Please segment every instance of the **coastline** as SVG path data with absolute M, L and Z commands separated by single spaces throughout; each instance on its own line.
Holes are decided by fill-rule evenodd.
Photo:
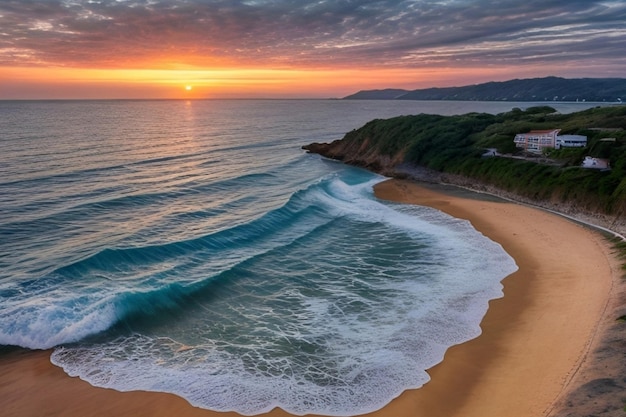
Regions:
M 381 410 L 366 415 L 370 417 L 505 416 L 551 416 L 568 406 L 565 395 L 577 386 L 578 379 L 588 375 L 589 366 L 601 337 L 617 316 L 610 316 L 618 302 L 619 267 L 607 243 L 600 234 L 550 213 L 513 203 L 455 195 L 434 186 L 425 186 L 407 180 L 390 180 L 376 185 L 376 197 L 400 202 L 425 205 L 441 210 L 455 217 L 470 220 L 476 229 L 501 245 L 516 261 L 520 269 L 503 281 L 505 297 L 492 301 L 481 326 L 483 334 L 477 338 L 449 349 L 442 363 L 429 370 L 432 380 L 419 390 L 406 391 Z M 237 413 L 218 413 L 192 407 L 185 400 L 170 394 L 138 392 L 123 393 L 93 387 L 77 378 L 71 378 L 49 362 L 49 351 L 18 351 L 0 356 L 0 396 L 4 404 L 1 416 L 39 416 L 43 413 L 53 416 L 149 416 L 235 417 Z M 278 417 L 290 415 L 281 410 L 274 410 L 264 416 Z

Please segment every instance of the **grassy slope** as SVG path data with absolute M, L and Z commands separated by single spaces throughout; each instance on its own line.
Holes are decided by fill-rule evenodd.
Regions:
M 536 107 L 524 111 L 517 109 L 498 115 L 475 113 L 458 116 L 419 115 L 398 117 L 385 120 L 375 120 L 347 134 L 335 147 L 334 156 L 359 165 L 378 168 L 381 162 L 396 164 L 401 162 L 424 166 L 437 171 L 463 175 L 537 201 L 568 202 L 584 210 L 616 215 L 626 215 L 626 130 L 597 130 L 593 128 L 626 129 L 626 106 L 592 108 L 583 112 L 561 115 L 549 107 Z M 535 129 L 561 128 L 561 134 L 582 134 L 588 136 L 587 148 L 554 151 L 548 157 L 559 160 L 560 166 L 502 157 L 481 158 L 485 148 L 496 148 L 504 154 L 517 152 L 512 141 L 515 134 Z M 610 159 L 612 169 L 608 171 L 583 169 L 578 166 L 586 155 Z M 616 138 L 615 142 L 599 141 L 606 137 Z

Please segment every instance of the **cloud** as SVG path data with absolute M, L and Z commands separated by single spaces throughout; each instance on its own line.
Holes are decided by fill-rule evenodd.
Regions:
M 347 67 L 351 66 L 398 67 L 508 65 L 522 65 L 532 62 L 562 62 L 569 65 L 583 59 L 624 64 L 623 47 L 626 42 L 626 1 L 592 0 L 324 0 L 315 1 L 283 0 L 66 0 L 45 1 L 3 0 L 0 4 L 0 66 L 26 66 L 49 65 L 75 67 L 157 67 L 196 66 L 225 67 L 231 65 L 283 68 L 300 67 Z

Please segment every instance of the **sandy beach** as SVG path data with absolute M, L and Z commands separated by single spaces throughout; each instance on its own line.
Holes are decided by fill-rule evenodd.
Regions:
M 441 189 L 401 180 L 389 180 L 378 185 L 375 191 L 378 198 L 433 207 L 458 218 L 469 220 L 476 229 L 501 245 L 516 260 L 519 270 L 504 280 L 504 298 L 493 300 L 481 325 L 482 334 L 476 339 L 449 349 L 443 362 L 429 371 L 432 379 L 421 389 L 407 391 L 381 410 L 367 415 L 371 417 L 439 417 L 526 417 L 555 416 L 573 405 L 566 397 L 587 379 L 601 378 L 594 370 L 594 353 L 614 322 L 621 286 L 619 266 L 606 240 L 598 233 L 556 215 L 525 206 L 489 198 L 470 197 L 463 191 L 442 192 Z M 72 378 L 49 362 L 49 351 L 15 351 L 0 355 L 0 416 L 179 416 L 230 417 L 238 414 L 212 412 L 192 407 L 185 400 L 169 394 L 138 392 L 125 393 L 93 387 L 77 378 Z M 288 416 L 281 410 L 275 410 L 265 416 Z

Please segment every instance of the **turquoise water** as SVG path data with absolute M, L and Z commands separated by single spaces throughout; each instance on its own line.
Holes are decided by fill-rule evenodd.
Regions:
M 489 300 L 501 296 L 501 280 L 516 269 L 514 261 L 495 243 L 485 238 L 468 224 L 434 210 L 379 201 L 373 196 L 372 186 L 384 177 L 304 153 L 299 147 L 310 142 L 334 140 L 371 119 L 423 112 L 450 114 L 479 110 L 476 103 L 300 101 L 82 101 L 0 102 L 0 345 L 14 345 L 32 349 L 53 348 L 51 362 L 94 385 L 117 389 L 163 391 L 180 395 L 196 406 L 251 415 L 279 407 L 296 414 L 354 415 L 379 409 L 406 389 L 419 387 L 429 380 L 425 370 L 442 360 L 446 348 L 477 336 Z M 485 111 L 507 111 L 513 105 L 487 102 Z

